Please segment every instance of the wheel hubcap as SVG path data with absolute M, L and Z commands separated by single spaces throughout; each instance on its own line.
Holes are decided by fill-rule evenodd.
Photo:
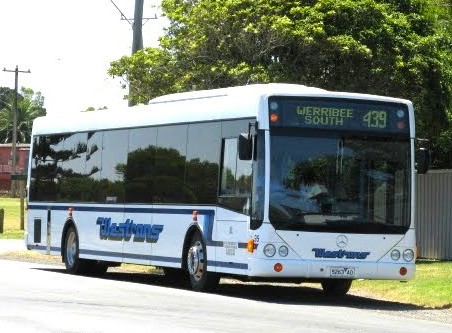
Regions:
M 74 265 L 75 261 L 75 256 L 77 252 L 77 250 L 76 237 L 74 232 L 72 232 L 69 236 L 67 241 L 66 248 L 66 256 L 67 262 L 71 268 Z
M 188 251 L 187 264 L 190 275 L 193 276 L 196 281 L 198 281 L 202 278 L 204 270 L 204 253 L 202 245 L 198 240 Z

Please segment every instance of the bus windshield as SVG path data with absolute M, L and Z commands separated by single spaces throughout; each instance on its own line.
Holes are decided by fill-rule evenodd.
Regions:
M 328 232 L 371 233 L 405 233 L 410 226 L 410 143 L 407 137 L 350 135 L 337 131 L 332 132 L 295 128 L 272 128 L 270 139 L 270 187 L 269 220 L 275 228 L 281 230 L 298 230 Z

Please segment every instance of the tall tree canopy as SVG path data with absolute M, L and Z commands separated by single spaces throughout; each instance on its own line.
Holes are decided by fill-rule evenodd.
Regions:
M 285 82 L 310 85 L 332 90 L 360 92 L 406 98 L 415 102 L 418 136 L 430 139 L 434 152 L 434 164 L 439 167 L 452 166 L 452 131 L 450 127 L 452 120 L 452 35 L 443 20 L 448 17 L 445 9 L 428 0 L 246 0 L 162 0 L 162 8 L 170 23 L 161 39 L 159 48 L 148 48 L 110 63 L 109 75 L 121 77 L 133 87 L 128 98 L 135 102 L 147 102 L 150 98 L 168 93 L 199 89 L 206 89 L 252 83 Z
M 46 110 L 44 107 L 44 98 L 40 92 L 35 93 L 32 89 L 22 87 L 19 96 L 18 94 L 17 111 L 17 143 L 30 143 L 31 134 L 33 121 L 36 117 L 46 115 Z M 5 143 L 11 143 L 13 135 L 13 115 L 15 94 L 14 90 L 7 88 L 0 88 L 0 142 Z

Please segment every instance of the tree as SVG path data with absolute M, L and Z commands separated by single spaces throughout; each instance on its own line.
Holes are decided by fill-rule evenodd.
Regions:
M 441 1 L 435 1 L 436 6 L 436 11 L 438 18 L 438 29 L 443 36 L 443 40 L 446 50 L 442 54 L 442 59 L 444 66 L 444 70 L 446 73 L 444 82 L 442 82 L 446 89 L 451 90 L 452 80 L 452 18 L 452 0 L 443 0 Z M 439 134 L 437 138 L 433 143 L 433 150 L 436 156 L 434 156 L 434 166 L 440 168 L 452 168 L 452 108 L 449 106 L 447 113 L 448 120 L 447 125 Z
M 46 114 L 46 110 L 44 107 L 44 98 L 40 92 L 35 93 L 32 89 L 22 87 L 17 102 L 17 139 L 18 143 L 29 143 L 31 138 L 32 125 L 35 118 Z M 15 91 L 8 88 L 0 88 L 0 94 L 3 90 L 3 96 L 0 100 L 0 141 L 4 143 L 11 143 L 13 134 L 13 117 L 14 107 Z
M 430 139 L 433 147 L 437 152 L 439 135 L 446 132 L 450 126 L 452 106 L 452 77 L 451 36 L 444 32 L 439 23 L 438 7 L 428 0 L 302 0 L 197 0 L 163 0 L 161 8 L 171 22 L 160 42 L 160 48 L 149 48 L 112 62 L 109 72 L 111 76 L 120 76 L 133 84 L 134 89 L 128 97 L 136 102 L 147 102 L 150 98 L 166 93 L 240 85 L 251 83 L 282 82 L 305 84 L 327 89 L 377 94 L 412 99 L 416 108 L 418 136 Z M 444 164 L 441 156 L 434 154 L 436 165 Z

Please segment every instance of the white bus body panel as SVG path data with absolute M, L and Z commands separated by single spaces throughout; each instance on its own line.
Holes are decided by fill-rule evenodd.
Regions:
M 314 279 L 331 278 L 330 268 L 353 268 L 353 276 L 348 277 L 355 279 L 378 279 L 407 280 L 414 277 L 415 269 L 414 260 L 407 262 L 403 260 L 402 256 L 396 261 L 392 259 L 390 255 L 392 250 L 397 249 L 401 253 L 408 249 L 415 251 L 415 234 L 412 228 L 404 235 L 347 234 L 292 231 L 275 231 L 269 223 L 265 223 L 255 234 L 260 240 L 255 252 L 248 255 L 249 262 L 248 275 L 252 277 L 283 278 L 305 278 Z M 277 249 L 283 245 L 289 247 L 289 253 L 286 257 L 282 257 L 277 253 L 271 258 L 266 257 L 263 252 L 263 247 L 271 242 Z M 351 254 L 351 258 L 347 260 L 345 252 L 336 252 L 339 258 L 316 257 L 315 249 L 322 249 L 332 254 L 336 251 L 345 251 Z M 347 244 L 342 248 L 336 243 L 345 236 Z M 282 264 L 283 268 L 280 272 L 276 272 L 273 266 L 277 263 Z M 359 259 L 352 257 L 357 253 L 363 253 L 365 258 Z M 402 267 L 407 268 L 407 273 L 403 275 L 399 274 Z
M 208 269 L 212 271 L 231 274 L 246 275 L 248 266 L 246 248 L 249 216 L 213 206 L 209 207 L 146 205 L 135 206 L 75 205 L 43 203 L 39 205 L 31 204 L 28 213 L 28 230 L 33 230 L 33 221 L 41 218 L 41 243 L 36 243 L 27 235 L 27 248 L 54 255 L 60 255 L 62 250 L 63 229 L 68 219 L 72 220 L 75 224 L 79 237 L 80 258 L 116 262 L 132 263 L 146 265 L 181 268 L 184 242 L 188 231 L 191 226 L 195 226 L 202 233 L 206 246 L 208 258 Z M 161 225 L 162 229 L 157 240 L 151 241 L 147 240 L 121 237 L 101 237 L 101 226 L 97 221 L 108 218 L 109 223 L 118 225 L 128 222 L 137 225 Z M 46 238 L 46 229 L 47 209 L 51 210 L 51 239 Z M 50 240 L 51 252 L 47 252 L 47 245 Z M 193 211 L 197 211 L 197 217 L 195 222 Z M 69 217 L 69 207 L 73 209 Z

